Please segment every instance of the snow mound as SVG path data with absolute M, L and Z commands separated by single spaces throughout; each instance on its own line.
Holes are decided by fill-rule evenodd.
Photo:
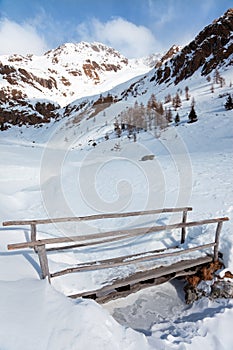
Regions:
M 86 349 L 107 350 L 111 348 L 112 350 L 127 349 L 132 350 L 151 349 L 145 336 L 136 332 L 131 329 L 120 326 L 108 313 L 93 301 L 80 299 L 73 301 L 68 299 L 56 291 L 49 285 L 47 281 L 42 281 L 30 279 L 10 282 L 0 282 L 1 297 L 0 300 L 0 312 L 2 321 L 0 331 L 0 349 L 15 350 L 43 350 L 47 349 L 52 350 L 65 349 L 69 350 Z

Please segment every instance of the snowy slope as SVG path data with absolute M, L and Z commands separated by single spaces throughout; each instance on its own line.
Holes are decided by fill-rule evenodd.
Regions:
M 87 116 L 77 123 L 72 122 L 77 115 L 76 111 L 65 119 L 51 123 L 38 129 L 25 127 L 9 129 L 0 135 L 1 151 L 1 178 L 0 199 L 2 204 L 0 214 L 1 220 L 40 218 L 50 216 L 85 215 L 101 211 L 125 211 L 164 207 L 189 205 L 194 208 L 188 219 L 201 219 L 227 215 L 231 220 L 223 225 L 220 246 L 226 268 L 233 273 L 233 236 L 232 232 L 233 212 L 232 197 L 233 132 L 232 125 L 233 112 L 224 109 L 225 97 L 218 97 L 232 91 L 229 85 L 233 75 L 232 67 L 219 71 L 227 82 L 223 88 L 216 84 L 214 94 L 210 90 L 210 83 L 198 73 L 176 86 L 145 84 L 146 92 L 111 105 L 95 115 L 95 121 Z M 32 251 L 26 251 L 22 254 L 7 252 L 7 243 L 21 242 L 28 234 L 28 227 L 11 229 L 1 228 L 0 235 L 1 246 L 0 261 L 1 298 L 0 311 L 5 321 L 1 326 L 0 348 L 5 349 L 28 349 L 70 349 L 74 348 L 117 349 L 196 349 L 197 345 L 210 349 L 222 349 L 231 350 L 233 339 L 229 327 L 233 317 L 232 302 L 224 300 L 210 301 L 204 298 L 191 306 L 186 307 L 180 285 L 165 284 L 105 307 L 123 326 L 117 325 L 107 312 L 92 301 L 69 302 L 62 294 L 99 286 L 107 276 L 103 271 L 89 275 L 72 276 L 63 280 L 55 279 L 50 287 L 45 280 L 40 283 L 37 255 Z M 136 144 L 124 134 L 118 139 L 113 131 L 114 118 L 128 106 L 133 105 L 135 101 L 146 103 L 152 92 L 162 101 L 168 92 L 174 95 L 179 87 L 182 91 L 188 84 L 191 97 L 195 97 L 198 122 L 187 125 L 187 115 L 190 109 L 190 103 L 182 94 L 182 107 L 178 110 L 182 121 L 178 126 L 172 125 L 157 138 L 151 133 L 140 132 Z M 92 258 L 109 256 L 107 251 L 85 252 L 81 254 L 75 251 L 65 253 L 62 258 L 55 254 L 49 257 L 49 267 L 53 270 Z M 111 221 L 100 227 L 96 224 L 79 226 L 82 231 L 91 232 L 124 225 L 133 225 L 135 222 Z M 205 227 L 201 236 L 198 230 L 189 230 L 187 237 L 201 244 L 213 236 L 212 227 Z M 64 235 L 64 227 L 40 227 L 38 237 Z M 125 254 L 137 250 L 137 246 L 132 242 L 115 253 Z M 126 88 L 126 83 L 109 92 L 118 95 Z M 142 156 L 154 153 L 154 160 L 142 162 Z M 160 243 L 151 236 L 148 244 L 153 247 Z M 132 267 L 124 269 L 119 273 L 126 275 L 132 271 Z M 42 332 L 44 336 L 43 342 L 37 341 Z M 107 142 L 104 138 L 106 132 L 111 136 Z M 113 148 L 119 141 L 120 151 Z M 93 148 L 91 140 L 96 140 L 97 146 Z M 123 328 L 126 326 L 134 328 L 137 332 Z M 113 270 L 112 277 L 119 272 Z M 71 226 L 70 230 L 78 229 Z
M 214 57 L 204 50 L 206 61 L 183 80 L 173 76 L 159 84 L 155 77 L 159 70 L 149 68 L 147 60 L 129 61 L 114 50 L 97 43 L 67 44 L 40 57 L 30 56 L 1 57 L 0 69 L 2 73 L 10 70 L 11 76 L 35 104 L 39 98 L 55 100 L 64 107 L 59 113 L 60 118 L 52 119 L 46 124 L 39 127 L 15 126 L 0 133 L 1 160 L 0 167 L 0 221 L 93 214 L 103 212 L 145 210 L 165 207 L 192 206 L 194 211 L 188 214 L 189 221 L 224 216 L 228 216 L 231 220 L 224 223 L 221 234 L 220 247 L 225 267 L 221 272 L 222 278 L 227 270 L 233 273 L 233 167 L 233 110 L 226 111 L 224 105 L 227 94 L 232 94 L 233 71 L 231 45 L 222 40 L 226 51 L 219 50 L 221 63 L 217 67 L 226 84 L 214 83 L 214 69 L 209 74 L 210 80 L 203 76 L 203 66 L 207 67 Z M 176 281 L 144 290 L 121 300 L 111 302 L 103 307 L 90 300 L 69 300 L 65 295 L 97 288 L 119 276 L 124 277 L 139 269 L 149 269 L 151 264 L 145 262 L 140 266 L 131 265 L 112 269 L 73 274 L 53 279 L 51 285 L 46 281 L 41 281 L 38 257 L 33 250 L 8 252 L 7 244 L 28 240 L 30 227 L 0 227 L 0 349 L 6 350 L 119 349 L 162 349 L 195 350 L 199 347 L 209 350 L 231 350 L 233 341 L 231 326 L 233 318 L 233 300 L 221 299 L 210 300 L 204 297 L 191 305 L 186 305 L 184 301 L 183 281 Z M 120 246 L 65 251 L 59 254 L 52 252 L 48 255 L 50 270 L 54 271 L 88 261 L 135 253 L 145 248 L 156 249 L 178 241 L 181 234 L 174 230 L 168 234 L 163 233 L 130 240 Z M 114 131 L 115 118 L 138 102 L 146 105 L 152 94 L 168 108 L 172 109 L 173 117 L 178 112 L 181 119 L 177 126 L 173 120 L 166 129 L 157 128 L 137 133 L 137 143 L 128 138 L 125 130 L 119 139 Z M 39 226 L 38 238 L 64 236 L 70 233 L 89 233 L 154 223 L 155 218 L 148 217 L 141 220 L 123 219 L 100 222 Z M 187 230 L 186 248 L 213 240 L 215 228 L 211 225 Z M 213 42 L 212 31 L 218 33 L 232 17 L 232 10 L 228 10 L 224 18 L 207 27 L 191 46 L 206 43 L 203 33 L 208 33 L 208 43 Z M 169 93 L 173 98 L 178 90 L 182 104 L 175 112 L 171 102 L 164 103 Z M 173 61 L 165 61 L 160 70 L 165 74 L 167 66 L 171 73 L 176 65 L 175 57 L 181 57 L 189 46 L 175 56 Z M 191 124 L 187 123 L 192 98 L 199 121 Z M 186 69 L 195 57 L 200 64 L 197 51 L 185 56 L 185 64 L 182 68 Z M 165 215 L 156 217 L 157 224 L 165 224 L 172 221 Z M 201 286 L 206 290 L 210 289 L 214 281 L 209 281 Z M 168 258 L 156 262 L 158 266 L 169 263 Z M 190 100 L 186 99 L 184 91 L 188 85 Z M 1 76 L 0 85 L 7 87 L 7 81 Z M 147 155 L 154 156 L 150 160 L 142 161 Z M 220 55 L 227 51 L 229 55 L 226 59 Z

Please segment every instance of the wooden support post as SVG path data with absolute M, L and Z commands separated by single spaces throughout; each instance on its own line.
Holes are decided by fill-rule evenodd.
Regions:
M 36 224 L 32 224 L 30 225 L 31 227 L 31 240 L 32 242 L 36 241 Z M 36 247 L 34 247 L 34 251 L 37 253 L 38 251 Z
M 36 241 L 36 225 L 35 224 L 31 224 L 31 241 Z
M 182 227 L 181 232 L 181 243 L 182 245 L 185 241 L 186 235 L 186 227 Z M 187 219 L 187 210 L 184 210 L 183 212 L 182 223 L 186 223 Z
M 220 237 L 220 233 L 222 228 L 223 222 L 221 221 L 219 222 L 218 222 L 215 236 L 215 240 L 214 253 L 214 261 L 217 261 L 218 259 L 218 252 Z
M 42 275 L 42 279 L 45 279 L 47 276 L 50 284 L 50 276 L 47 257 L 45 246 L 45 245 L 36 246 L 39 257 L 39 260 L 41 268 Z

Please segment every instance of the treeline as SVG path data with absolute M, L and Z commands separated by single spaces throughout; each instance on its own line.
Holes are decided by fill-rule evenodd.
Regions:
M 164 107 L 163 103 L 157 100 L 155 94 L 152 94 L 149 99 L 146 105 L 142 103 L 139 104 L 137 100 L 132 107 L 128 107 L 124 110 L 115 118 L 114 125 L 114 131 L 119 138 L 125 130 L 129 138 L 132 137 L 136 140 L 136 134 L 143 130 L 146 131 L 156 131 L 156 133 L 168 127 L 170 123 L 174 121 L 177 126 L 180 122 L 180 117 L 177 111 L 173 118 L 173 113 L 171 107 L 168 108 Z M 172 105 L 175 112 L 182 104 L 179 92 L 178 91 L 173 98 L 171 96 Z M 193 99 L 191 105 L 191 110 L 188 117 L 190 122 L 198 121 L 194 107 L 195 103 Z M 169 102 L 168 95 L 165 99 L 165 104 Z

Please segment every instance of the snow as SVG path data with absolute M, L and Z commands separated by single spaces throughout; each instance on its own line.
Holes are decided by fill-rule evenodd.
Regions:
M 134 59 L 128 60 L 117 51 L 105 45 L 95 42 L 91 44 L 86 42 L 82 42 L 77 44 L 67 43 L 54 50 L 49 51 L 42 56 L 33 55 L 30 59 L 22 56 L 20 62 L 13 57 L 4 55 L 0 56 L 0 62 L 4 65 L 8 65 L 16 69 L 16 73 L 18 76 L 18 82 L 19 87 L 27 96 L 30 100 L 34 99 L 41 99 L 45 98 L 61 105 L 64 106 L 78 98 L 91 95 L 95 92 L 96 95 L 109 90 L 115 86 L 147 72 L 151 69 L 151 61 L 160 55 L 154 55 L 155 57 L 136 60 Z M 57 86 L 50 89 L 43 86 L 34 79 L 33 84 L 25 83 L 20 77 L 18 69 L 24 69 L 29 73 L 41 79 L 53 79 Z M 100 66 L 94 69 L 100 77 L 96 79 L 95 74 L 91 77 L 85 74 L 84 64 L 90 64 L 95 61 Z M 119 68 L 117 71 L 106 69 L 104 65 L 113 65 Z M 0 75 L 0 79 L 1 86 L 10 86 L 4 78 Z
M 200 346 L 205 346 L 206 349 L 231 349 L 232 345 L 232 337 L 230 334 L 230 324 L 232 321 L 232 311 L 233 303 L 228 301 L 215 302 L 207 299 L 198 300 L 192 307 L 185 304 L 181 283 L 178 281 L 173 281 L 172 283 L 168 283 L 138 292 L 137 295 L 131 295 L 124 299 L 119 299 L 118 301 L 110 302 L 106 305 L 107 310 L 111 313 L 118 322 L 126 326 L 130 325 L 135 329 L 146 335 L 153 349 L 186 349 L 193 350 Z
M 20 349 L 30 350 L 53 349 L 83 349 L 87 348 L 101 350 L 110 348 L 115 350 L 124 349 L 150 349 L 147 339 L 129 328 L 123 328 L 104 310 L 97 304 L 92 301 L 82 300 L 72 301 L 67 299 L 62 295 L 55 291 L 46 281 L 42 281 L 29 279 L 21 279 L 21 280 L 10 282 L 0 281 L 0 288 L 2 296 L 7 296 L 7 298 L 0 298 L 0 305 L 1 319 L 4 320 L 0 330 L 0 343 L 1 349 L 13 350 Z
M 63 120 L 52 122 L 40 128 L 14 127 L 0 134 L 1 159 L 0 168 L 0 221 L 64 216 L 85 215 L 102 212 L 143 210 L 179 206 L 193 206 L 193 211 L 188 216 L 189 221 L 228 216 L 230 221 L 224 223 L 221 235 L 220 246 L 226 269 L 233 272 L 233 232 L 232 227 L 233 211 L 232 198 L 233 130 L 232 125 L 233 111 L 224 111 L 224 100 L 219 94 L 230 92 L 229 83 L 232 79 L 232 67 L 221 71 L 227 83 L 224 88 L 215 87 L 215 92 L 211 95 L 210 86 L 199 72 L 177 86 L 170 86 L 168 91 L 172 94 L 188 85 L 191 96 L 195 98 L 198 121 L 187 125 L 187 116 L 191 103 L 182 99 L 183 104 L 179 112 L 182 121 L 179 126 L 172 125 L 157 138 L 149 133 L 140 133 L 135 144 L 124 135 L 118 140 L 111 134 L 113 118 L 128 105 L 133 105 L 135 99 L 130 96 L 127 101 L 114 104 L 96 116 L 96 120 L 85 118 L 77 124 L 72 124 L 73 115 Z M 118 274 L 124 278 L 137 268 L 131 265 L 118 269 L 101 270 L 55 278 L 50 286 L 47 280 L 39 280 L 40 270 L 37 256 L 33 250 L 7 251 L 7 244 L 25 241 L 29 236 L 29 226 L 0 227 L 0 313 L 1 317 L 0 338 L 0 350 L 36 349 L 40 350 L 81 349 L 194 349 L 198 348 L 231 350 L 233 339 L 231 328 L 233 317 L 233 301 L 218 299 L 214 301 L 204 298 L 191 305 L 185 305 L 182 281 L 175 281 L 141 291 L 126 298 L 101 306 L 91 300 L 70 300 L 64 294 L 98 288 Z M 177 242 L 178 235 L 176 229 L 165 236 L 161 233 L 128 241 L 123 245 L 106 246 L 98 248 L 68 251 L 49 255 L 49 264 L 52 271 L 88 261 L 139 252 L 146 247 L 151 249 Z M 38 227 L 38 238 L 54 237 L 68 234 L 101 232 L 105 230 L 130 227 L 146 224 L 150 226 L 153 219 L 160 225 L 177 220 L 177 216 L 171 217 L 163 214 L 155 218 L 144 218 L 145 222 L 132 219 L 107 220 L 103 222 L 97 222 L 62 225 L 47 225 Z M 214 239 L 213 225 L 201 228 L 189 228 L 187 236 L 187 245 L 204 244 Z M 138 97 L 138 102 L 146 102 L 153 91 L 159 99 L 163 99 L 168 92 L 166 84 L 157 87 L 148 83 L 149 76 L 142 87 L 146 93 Z M 119 94 L 128 86 L 124 84 L 113 89 L 114 93 Z M 142 157 L 151 154 L 155 156 L 153 160 L 141 161 Z M 108 141 L 103 140 L 107 131 L 112 135 Z M 97 147 L 91 147 L 90 140 L 96 140 Z M 119 141 L 120 150 L 114 150 L 114 146 Z M 149 267 L 145 262 L 143 269 Z

